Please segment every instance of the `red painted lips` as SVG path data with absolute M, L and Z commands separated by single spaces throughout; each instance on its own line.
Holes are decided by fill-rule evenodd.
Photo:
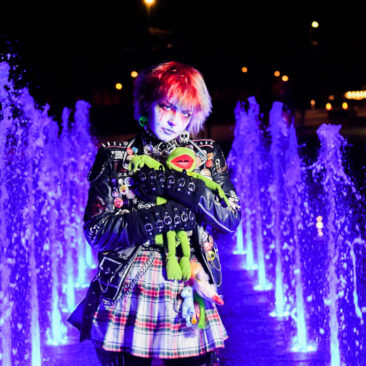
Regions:
M 181 155 L 173 159 L 171 162 L 173 164 L 179 168 L 185 169 L 189 170 L 192 166 L 194 161 L 189 155 L 183 154 L 185 155 Z

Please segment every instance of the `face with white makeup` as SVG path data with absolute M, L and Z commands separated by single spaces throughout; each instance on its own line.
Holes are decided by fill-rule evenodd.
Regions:
M 179 103 L 167 98 L 162 99 L 162 100 L 152 103 L 146 108 L 148 113 L 148 127 L 155 135 L 159 139 L 165 142 L 172 140 L 178 137 L 187 127 L 192 118 L 193 110 L 180 105 Z
M 176 138 L 184 131 L 188 131 L 191 137 L 196 136 L 203 128 L 204 123 L 211 111 L 211 99 L 201 73 L 191 66 L 174 61 L 168 61 L 149 68 L 141 72 L 135 83 L 134 98 L 134 115 L 139 124 L 143 125 L 140 121 L 147 119 L 147 127 L 161 140 L 166 142 Z

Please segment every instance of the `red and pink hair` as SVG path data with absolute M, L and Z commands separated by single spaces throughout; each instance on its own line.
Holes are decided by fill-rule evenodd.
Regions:
M 183 108 L 193 111 L 192 117 L 187 129 L 191 136 L 196 136 L 203 127 L 204 122 L 210 113 L 212 108 L 211 99 L 201 73 L 191 66 L 174 61 L 164 62 L 142 72 L 139 76 L 136 81 L 134 96 L 134 115 L 137 120 L 146 113 L 145 108 L 152 103 L 167 98 Z

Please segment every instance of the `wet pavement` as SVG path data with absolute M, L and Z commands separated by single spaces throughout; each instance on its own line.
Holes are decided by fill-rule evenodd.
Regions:
M 273 310 L 274 298 L 273 290 L 265 292 L 258 292 L 253 289 L 256 273 L 240 269 L 240 263 L 242 257 L 232 255 L 233 246 L 230 242 L 230 237 L 224 236 L 219 238 L 221 261 L 223 268 L 223 292 L 225 305 L 218 308 L 229 335 L 225 349 L 220 352 L 220 365 L 225 366 L 285 366 L 299 365 L 306 366 L 330 365 L 330 363 L 326 356 L 327 352 L 303 353 L 294 353 L 290 351 L 292 339 L 289 333 L 289 327 L 288 320 L 279 321 L 268 314 Z M 56 347 L 47 346 L 43 355 L 45 361 L 42 365 L 51 365 L 64 366 L 68 365 L 93 366 L 99 365 L 94 349 L 91 343 L 87 341 L 80 343 L 78 341 L 79 334 L 76 329 L 68 325 L 69 330 L 70 344 Z M 153 362 L 155 366 L 161 365 L 161 362 Z M 67 317 L 65 313 L 65 321 Z

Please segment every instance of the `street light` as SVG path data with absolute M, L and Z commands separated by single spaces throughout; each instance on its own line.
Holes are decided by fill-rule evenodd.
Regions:
M 150 16 L 150 10 L 151 8 L 155 3 L 157 1 L 153 0 L 143 0 L 145 5 L 146 5 L 147 12 L 148 22 L 149 24 Z
M 118 83 L 115 84 L 115 88 L 118 90 L 122 90 L 123 86 L 122 84 L 118 82 Z
M 317 21 L 313 21 L 311 25 L 313 28 L 318 28 L 319 27 L 319 23 Z

